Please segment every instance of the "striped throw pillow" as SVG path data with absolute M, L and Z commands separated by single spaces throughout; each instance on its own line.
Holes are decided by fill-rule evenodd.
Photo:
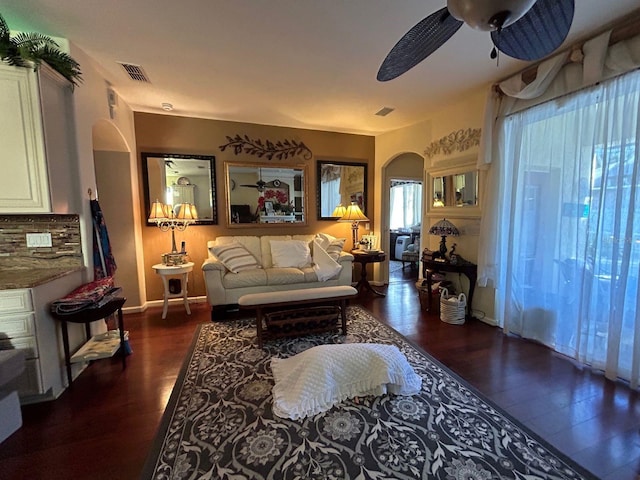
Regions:
M 242 271 L 261 268 L 256 259 L 248 250 L 238 242 L 235 242 L 230 244 L 220 245 L 210 247 L 211 253 L 217 257 L 222 262 L 225 267 L 233 273 L 238 273 Z
M 335 260 L 339 258 L 346 240 L 345 238 L 337 238 L 332 240 L 329 244 L 325 249 L 329 256 Z

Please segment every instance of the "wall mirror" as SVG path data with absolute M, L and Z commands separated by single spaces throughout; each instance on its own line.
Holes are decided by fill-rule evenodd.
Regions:
M 478 199 L 477 195 L 478 187 L 478 175 L 477 171 L 469 171 L 448 175 L 433 177 L 433 194 L 431 199 L 433 207 L 472 207 L 478 205 Z
M 481 198 L 480 193 L 481 179 L 480 172 L 476 169 L 475 162 L 470 161 L 443 169 L 431 169 L 428 176 L 427 211 L 434 215 L 476 216 L 480 214 L 480 204 Z
M 302 164 L 291 165 L 281 164 L 275 166 L 263 164 L 237 163 L 226 162 L 225 167 L 227 210 L 227 226 L 232 227 L 240 227 L 247 224 L 286 226 L 306 225 L 308 213 L 307 208 L 307 182 L 308 174 L 306 165 Z
M 198 219 L 194 224 L 217 224 L 215 156 L 154 153 L 141 153 L 144 180 L 145 196 L 145 214 L 148 219 L 151 204 L 156 201 L 171 205 L 175 212 L 182 203 L 190 203 L 196 206 Z M 147 222 L 148 226 L 156 223 Z
M 318 220 L 337 220 L 332 214 L 337 206 L 341 204 L 346 207 L 352 202 L 357 202 L 362 211 L 366 214 L 367 182 L 367 164 L 335 161 L 317 161 L 317 212 Z

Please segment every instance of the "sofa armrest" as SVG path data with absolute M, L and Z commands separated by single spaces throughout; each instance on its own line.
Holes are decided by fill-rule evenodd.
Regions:
M 204 261 L 202 265 L 202 269 L 203 271 L 212 270 L 220 270 L 224 271 L 226 268 L 223 263 L 214 256 L 211 256 Z
M 350 253 L 342 251 L 336 261 L 341 264 L 346 263 L 353 262 L 354 258 L 354 256 Z

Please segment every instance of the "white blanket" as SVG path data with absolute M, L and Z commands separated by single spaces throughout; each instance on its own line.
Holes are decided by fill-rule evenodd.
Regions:
M 274 404 L 273 409 L 274 414 L 283 418 L 300 419 L 328 410 L 337 403 L 351 397 L 390 393 L 400 395 L 414 395 L 421 391 L 422 380 L 408 363 L 406 357 L 393 345 L 358 343 L 356 344 L 334 344 L 317 346 L 286 359 L 272 358 L 271 365 L 275 382 L 273 389 Z
M 336 276 L 343 267 L 331 257 L 322 246 L 318 239 L 314 239 L 313 252 L 313 261 L 314 263 L 313 268 L 315 271 L 319 281 L 326 281 Z

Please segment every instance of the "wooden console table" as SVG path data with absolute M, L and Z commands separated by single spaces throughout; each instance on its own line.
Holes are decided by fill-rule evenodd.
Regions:
M 96 308 L 87 308 L 74 313 L 66 314 L 59 314 L 52 311 L 52 316 L 61 322 L 64 353 L 68 384 L 70 388 L 72 382 L 71 359 L 67 322 L 85 324 L 86 340 L 91 340 L 90 323 L 92 322 L 103 319 L 117 312 L 118 325 L 120 340 L 120 348 L 123 370 L 126 368 L 126 360 L 127 352 L 125 344 L 125 334 L 123 320 L 122 307 L 126 301 L 126 297 L 115 297 L 104 305 Z
M 427 295 L 427 311 L 431 310 L 431 298 L 433 281 L 432 277 L 433 273 L 438 273 L 447 272 L 464 274 L 469 279 L 469 291 L 467 297 L 467 317 L 471 317 L 471 310 L 473 295 L 477 278 L 477 265 L 471 262 L 465 261 L 460 261 L 455 264 L 448 262 L 438 262 L 422 254 L 422 270 L 423 276 L 426 281 L 426 285 L 428 290 Z

